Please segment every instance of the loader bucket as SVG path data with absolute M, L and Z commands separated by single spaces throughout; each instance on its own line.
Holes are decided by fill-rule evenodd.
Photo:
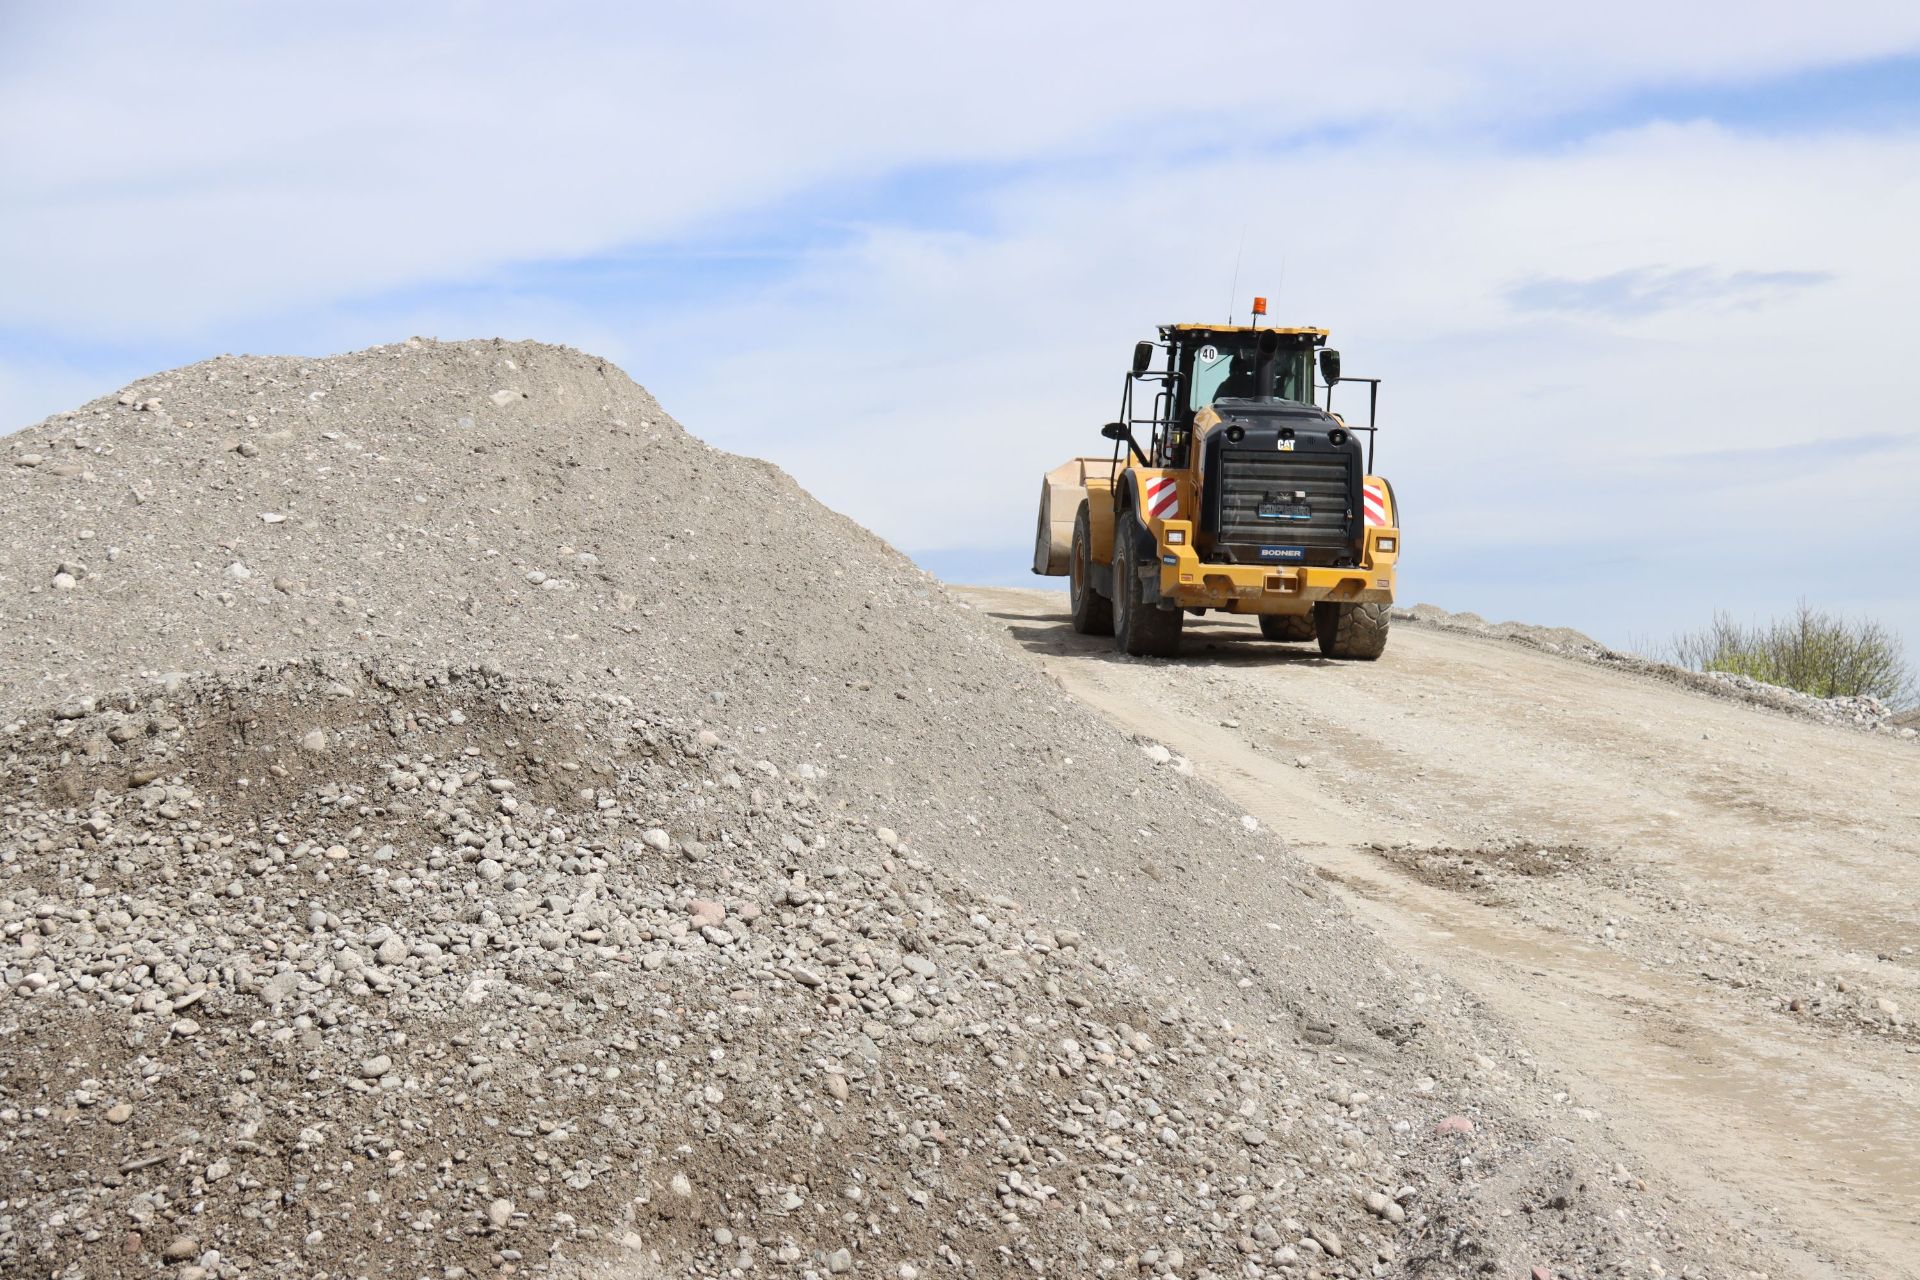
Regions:
M 1089 487 L 1111 488 L 1115 464 L 1111 457 L 1078 457 L 1049 471 L 1044 478 L 1039 504 L 1033 573 L 1047 576 L 1068 575 L 1074 522 L 1080 504 L 1087 498 Z

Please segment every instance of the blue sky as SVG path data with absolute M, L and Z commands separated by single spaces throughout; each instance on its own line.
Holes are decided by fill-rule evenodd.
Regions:
M 1408 508 L 1406 592 L 1456 609 L 1580 627 L 1616 644 L 1702 622 L 1717 608 L 1754 618 L 1808 601 L 1886 620 L 1920 642 L 1920 529 L 1907 495 L 1920 475 L 1908 317 L 1920 278 L 1920 13 L 1910 5 L 1616 5 L 1588 14 L 1524 4 L 1213 5 L 1205 23 L 1167 24 L 1162 5 L 817 6 L 371 5 L 56 8 L 0 2 L 0 427 L 20 427 L 151 371 L 224 351 L 330 353 L 419 334 L 542 338 L 614 358 L 705 439 L 780 462 L 816 493 L 952 579 L 1024 582 L 1039 473 L 1098 442 L 1131 342 L 1165 320 L 1223 318 L 1237 256 L 1240 296 L 1272 294 L 1277 321 L 1329 325 L 1352 373 L 1384 377 L 1380 461 Z

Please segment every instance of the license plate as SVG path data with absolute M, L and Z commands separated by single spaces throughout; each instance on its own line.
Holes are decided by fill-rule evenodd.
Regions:
M 1309 521 L 1312 516 L 1311 508 L 1305 504 L 1301 503 L 1268 500 L 1260 503 L 1257 509 L 1257 517 L 1263 520 L 1290 521 Z

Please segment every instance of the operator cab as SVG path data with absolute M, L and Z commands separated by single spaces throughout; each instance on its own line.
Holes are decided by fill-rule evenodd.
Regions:
M 1157 466 L 1187 467 L 1196 414 L 1223 401 L 1259 402 L 1273 401 L 1312 406 L 1315 402 L 1313 352 L 1327 340 L 1325 330 L 1186 325 L 1161 326 L 1160 336 L 1168 351 L 1167 378 L 1156 401 L 1153 428 L 1153 456 Z

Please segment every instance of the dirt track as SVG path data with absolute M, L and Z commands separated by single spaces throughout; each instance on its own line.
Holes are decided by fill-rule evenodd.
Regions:
M 1249 621 L 1189 618 L 1182 659 L 1171 663 L 1127 659 L 1067 626 L 1064 592 L 971 588 L 964 596 L 1001 619 L 1067 689 L 1143 737 L 1164 743 L 1294 846 L 1390 939 L 1435 963 L 1480 997 L 1648 1169 L 1748 1231 L 1802 1275 L 1920 1276 L 1920 880 L 1920 751 L 1914 745 L 1821 725 L 1501 642 L 1400 625 L 1379 664 L 1328 664 L 1310 646 L 1266 644 Z

